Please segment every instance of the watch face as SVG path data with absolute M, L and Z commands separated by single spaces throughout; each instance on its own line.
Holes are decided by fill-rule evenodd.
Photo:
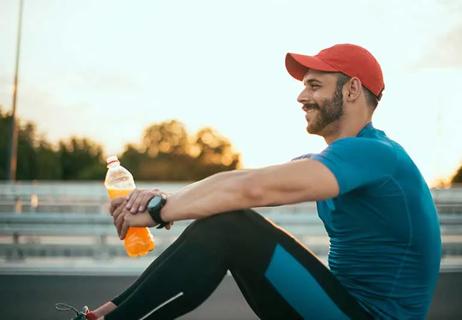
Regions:
M 156 209 L 160 206 L 162 199 L 160 196 L 157 195 L 149 201 L 148 206 L 148 210 Z

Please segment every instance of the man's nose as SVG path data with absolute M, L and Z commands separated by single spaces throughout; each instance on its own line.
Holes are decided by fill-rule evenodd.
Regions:
M 302 104 L 303 104 L 307 103 L 310 99 L 310 97 L 308 92 L 309 91 L 305 89 L 301 91 L 297 98 L 297 101 Z

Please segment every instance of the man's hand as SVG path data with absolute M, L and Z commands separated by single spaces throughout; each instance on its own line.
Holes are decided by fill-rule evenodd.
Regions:
M 142 190 L 136 189 L 127 197 L 122 197 L 112 200 L 110 204 L 110 212 L 113 217 L 113 221 L 118 233 L 120 239 L 124 239 L 127 231 L 129 227 L 152 227 L 156 225 L 149 214 L 146 210 L 147 204 L 151 198 L 158 194 L 161 194 L 160 190 L 156 189 L 152 190 Z M 173 221 L 164 227 L 169 231 L 173 223 Z
M 157 225 L 152 219 L 148 212 L 137 213 L 136 215 L 132 214 L 126 210 L 126 212 L 120 220 L 119 224 L 116 226 L 121 240 L 125 239 L 129 227 L 153 227 Z
M 130 211 L 132 213 L 140 212 L 144 212 L 149 201 L 150 200 L 156 195 L 161 195 L 161 191 L 158 189 L 147 190 L 139 189 L 135 189 L 129 194 L 127 203 L 126 204 L 126 209 Z
M 127 210 L 126 206 L 128 202 L 127 198 L 121 197 L 123 198 L 117 198 L 111 201 L 110 211 L 113 218 L 113 222 L 117 230 L 120 239 L 124 239 L 127 231 L 129 227 L 152 227 L 157 224 L 153 221 L 148 212 L 137 212 L 134 214 Z

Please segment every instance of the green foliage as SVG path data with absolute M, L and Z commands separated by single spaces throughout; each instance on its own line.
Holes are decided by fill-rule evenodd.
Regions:
M 139 145 L 131 144 L 126 146 L 120 158 L 123 165 L 129 169 L 137 180 L 188 181 L 201 179 L 217 172 L 236 169 L 240 167 L 240 155 L 234 152 L 231 144 L 227 139 L 211 128 L 203 128 L 193 135 L 189 135 L 184 125 L 175 119 L 151 125 L 145 129 Z M 73 137 L 60 141 L 56 147 L 47 142 L 45 138 L 38 135 L 35 124 L 27 122 L 23 124 L 18 121 L 18 141 L 17 180 L 103 180 L 106 172 L 105 157 L 102 147 L 96 143 L 86 138 Z M 11 122 L 11 116 L 3 112 L 0 105 L 0 173 L 0 179 L 7 179 L 7 167 L 9 144 L 9 133 Z
M 5 112 L 4 114 L 0 105 L 0 179 L 6 179 L 8 174 L 6 171 L 8 158 L 8 142 L 9 132 L 10 118 Z
M 16 176 L 18 180 L 25 180 L 40 179 L 42 174 L 43 176 L 49 178 L 48 172 L 57 170 L 51 167 L 56 166 L 56 161 L 50 160 L 56 158 L 49 146 L 44 140 L 37 137 L 36 128 L 34 124 L 30 123 L 18 127 L 17 156 L 17 172 Z M 8 174 L 7 170 L 9 158 L 9 147 L 11 123 L 12 119 L 10 115 L 3 112 L 0 106 L 0 134 L 2 138 L 0 141 L 0 179 L 6 179 Z M 55 177 L 60 178 L 56 174 Z
M 103 155 L 102 147 L 85 138 L 79 138 L 73 137 L 66 141 L 61 141 L 59 144 L 59 155 L 61 160 L 62 176 L 62 180 L 86 180 L 95 179 L 100 180 L 104 179 L 106 170 Z
M 61 159 L 59 153 L 55 151 L 49 143 L 45 141 L 41 141 L 36 150 L 36 159 L 38 166 L 35 179 L 42 180 L 58 180 L 62 179 L 62 174 Z
M 177 181 L 198 180 L 218 172 L 236 169 L 240 167 L 240 155 L 234 152 L 230 142 L 211 128 L 204 128 L 194 135 L 190 136 L 182 123 L 176 120 L 171 120 L 151 125 L 145 130 L 139 146 L 131 144 L 127 146 L 120 158 L 121 163 L 131 171 L 137 180 Z
M 159 153 L 163 153 L 179 155 L 183 155 L 188 153 L 189 141 L 187 132 L 183 124 L 175 119 L 168 121 L 152 125 L 145 130 L 142 140 L 142 145 L 147 153 L 152 157 L 156 157 Z
M 451 184 L 462 184 L 462 166 L 461 166 L 453 177 L 451 181 Z
M 59 148 L 55 148 L 42 137 L 38 135 L 35 124 L 28 122 L 23 125 L 18 119 L 18 128 L 17 165 L 16 180 L 62 180 L 103 179 L 106 171 L 102 148 L 95 143 L 85 138 L 71 138 L 67 141 L 59 141 Z M 7 164 L 9 152 L 9 148 L 11 116 L 3 112 L 0 106 L 0 133 L 2 138 L 0 141 L 0 179 L 7 179 Z

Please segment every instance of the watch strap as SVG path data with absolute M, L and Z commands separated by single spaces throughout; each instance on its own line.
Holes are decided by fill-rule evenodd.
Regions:
M 168 223 L 163 220 L 160 215 L 161 209 L 165 206 L 166 202 L 167 201 L 165 196 L 163 195 L 157 195 L 154 197 L 161 197 L 161 201 L 159 206 L 154 210 L 148 210 L 148 212 L 155 223 L 158 224 L 156 227 L 158 229 L 164 228 Z

